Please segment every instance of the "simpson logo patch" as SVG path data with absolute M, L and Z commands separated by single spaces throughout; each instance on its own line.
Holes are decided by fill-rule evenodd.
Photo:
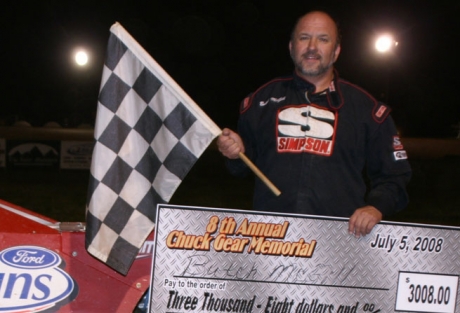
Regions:
M 404 148 L 402 143 L 400 139 L 400 137 L 396 136 L 394 136 L 393 139 L 393 149 L 396 150 L 403 150 Z
M 330 156 L 332 153 L 335 135 L 335 128 L 337 120 L 336 114 L 330 111 L 310 105 L 307 106 L 282 108 L 278 113 L 277 132 L 278 152 L 289 152 L 293 153 L 306 152 L 326 156 Z

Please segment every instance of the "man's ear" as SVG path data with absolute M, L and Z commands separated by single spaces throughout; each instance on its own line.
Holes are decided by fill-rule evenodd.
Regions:
M 341 51 L 341 46 L 340 44 L 335 48 L 334 57 L 334 62 L 337 60 L 339 55 Z

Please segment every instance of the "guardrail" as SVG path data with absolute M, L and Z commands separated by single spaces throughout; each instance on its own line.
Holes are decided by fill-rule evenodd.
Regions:
M 93 141 L 94 128 L 62 128 L 46 127 L 8 126 L 10 127 L 4 126 L 0 128 L 0 137 L 9 140 L 66 140 L 89 141 Z

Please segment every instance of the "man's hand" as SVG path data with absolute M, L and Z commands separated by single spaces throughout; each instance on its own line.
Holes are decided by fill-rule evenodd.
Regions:
M 217 145 L 220 152 L 226 157 L 230 159 L 235 159 L 239 158 L 239 154 L 240 152 L 244 153 L 245 150 L 243 142 L 240 136 L 235 132 L 227 128 L 224 128 L 221 135 L 217 138 Z
M 349 223 L 349 233 L 354 235 L 358 238 L 366 235 L 370 233 L 375 225 L 380 222 L 382 218 L 382 214 L 379 210 L 372 206 L 368 206 L 363 207 L 357 209 L 350 218 Z

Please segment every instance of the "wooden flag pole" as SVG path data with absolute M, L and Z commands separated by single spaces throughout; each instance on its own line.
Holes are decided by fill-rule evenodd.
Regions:
M 258 169 L 253 163 L 244 153 L 240 152 L 239 155 L 240 159 L 259 177 L 276 196 L 279 196 L 281 193 L 279 189 Z

